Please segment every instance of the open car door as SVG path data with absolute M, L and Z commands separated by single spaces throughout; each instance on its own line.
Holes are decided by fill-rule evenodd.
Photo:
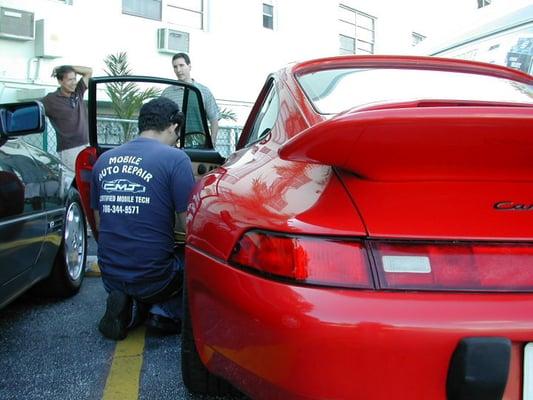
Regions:
M 88 110 L 90 146 L 80 153 L 76 161 L 76 181 L 91 229 L 96 232 L 93 213 L 90 207 L 90 184 L 93 165 L 101 154 L 130 140 L 138 135 L 137 121 L 140 108 L 146 102 L 156 97 L 165 96 L 177 102 L 185 116 L 184 123 L 180 130 L 179 147 L 189 155 L 193 165 L 193 171 L 197 179 L 223 163 L 224 158 L 214 149 L 208 127 L 206 115 L 200 91 L 193 85 L 168 79 L 138 76 L 110 76 L 92 78 L 89 82 L 89 95 Z

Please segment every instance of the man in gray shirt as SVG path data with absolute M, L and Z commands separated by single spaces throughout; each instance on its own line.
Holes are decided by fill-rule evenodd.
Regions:
M 176 53 L 172 59 L 172 65 L 178 81 L 186 82 L 195 86 L 200 90 L 208 120 L 211 128 L 211 136 L 213 143 L 216 143 L 216 138 L 218 131 L 218 122 L 220 115 L 219 109 L 215 99 L 208 87 L 197 82 L 191 78 L 191 61 L 189 56 L 185 53 Z M 178 104 L 181 109 L 183 109 L 183 88 L 176 86 L 171 86 L 162 91 L 162 96 L 169 98 Z M 188 132 L 196 129 L 190 129 L 191 125 L 200 127 L 196 130 L 201 130 L 201 121 L 200 116 L 188 112 L 187 120 Z

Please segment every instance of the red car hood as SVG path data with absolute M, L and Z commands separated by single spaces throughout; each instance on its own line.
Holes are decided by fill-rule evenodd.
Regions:
M 438 101 L 421 101 L 356 110 L 342 114 L 309 128 L 285 144 L 280 150 L 281 158 L 296 161 L 303 161 L 330 165 L 337 168 L 340 176 L 354 201 L 370 236 L 377 237 L 406 237 L 427 238 L 533 240 L 533 106 L 512 104 Z

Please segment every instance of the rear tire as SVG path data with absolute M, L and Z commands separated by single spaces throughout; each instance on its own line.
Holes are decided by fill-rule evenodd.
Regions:
M 78 191 L 72 187 L 69 192 L 64 221 L 62 239 L 59 251 L 55 259 L 51 274 L 47 278 L 36 285 L 35 290 L 38 294 L 57 297 L 69 297 L 77 293 L 81 287 L 85 274 L 85 266 L 87 254 L 87 236 L 86 221 Z
M 188 301 L 187 281 L 184 278 L 183 293 L 183 313 L 182 330 L 181 353 L 181 369 L 183 381 L 188 391 L 192 393 L 217 396 L 234 395 L 238 393 L 227 381 L 210 373 L 201 360 L 195 344 Z

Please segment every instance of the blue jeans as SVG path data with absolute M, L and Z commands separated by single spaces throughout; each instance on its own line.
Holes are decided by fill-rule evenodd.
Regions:
M 132 297 L 135 302 L 150 306 L 149 311 L 150 313 L 170 318 L 176 321 L 181 319 L 183 314 L 182 305 L 183 273 L 183 260 L 177 259 L 175 263 L 176 268 L 170 276 L 159 281 L 136 283 L 129 283 L 111 278 L 102 273 L 101 277 L 105 289 L 108 293 L 114 290 L 122 292 Z

